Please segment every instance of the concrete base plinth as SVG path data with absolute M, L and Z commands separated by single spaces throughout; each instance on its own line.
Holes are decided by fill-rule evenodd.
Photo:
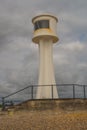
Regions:
M 43 110 L 54 110 L 65 111 L 63 112 L 67 111 L 66 112 L 72 111 L 87 110 L 87 99 L 83 100 L 85 99 L 55 99 L 51 100 L 53 99 L 47 99 L 49 100 L 45 99 L 43 100 L 41 99 L 39 100 L 35 100 L 27 101 L 18 105 L 15 106 L 16 111 L 17 110 L 21 110 L 19 109 L 23 110 L 27 110 L 25 109 L 30 110 L 35 110 L 33 111 L 40 110 L 38 111 Z

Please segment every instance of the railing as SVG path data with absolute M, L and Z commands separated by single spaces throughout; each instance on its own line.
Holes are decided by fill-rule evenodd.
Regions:
M 37 100 L 36 97 L 37 86 L 38 87 L 48 87 L 50 86 L 51 87 L 50 91 L 51 89 L 51 97 L 49 98 L 44 98 L 47 99 L 55 99 L 54 96 L 55 98 L 54 94 L 54 90 L 53 87 L 56 86 L 57 88 L 58 93 L 59 97 L 58 99 L 65 99 L 69 98 L 67 99 L 72 98 L 70 99 L 81 98 L 86 99 L 87 97 L 87 85 L 71 84 L 55 84 L 57 85 L 38 85 L 40 86 L 36 85 L 31 85 L 20 90 L 16 92 L 10 94 L 4 97 L 2 97 L 2 102 L 3 110 L 5 109 L 6 105 L 11 105 L 20 103 L 25 101 L 28 100 L 34 99 Z

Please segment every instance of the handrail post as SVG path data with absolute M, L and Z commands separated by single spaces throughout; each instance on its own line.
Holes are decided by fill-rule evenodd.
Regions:
M 31 86 L 31 99 L 33 99 L 33 86 Z
M 73 99 L 75 99 L 75 85 L 73 83 Z
M 51 85 L 52 97 L 53 100 L 53 85 Z
M 84 93 L 84 99 L 86 99 L 85 87 L 85 85 L 83 85 Z
M 5 108 L 5 104 L 4 97 L 2 97 L 2 109 L 4 112 Z

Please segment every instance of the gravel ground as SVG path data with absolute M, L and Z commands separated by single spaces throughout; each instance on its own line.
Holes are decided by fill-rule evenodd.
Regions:
M 50 111 L 52 110 L 48 110 L 44 111 L 17 111 L 13 113 L 8 113 L 6 112 L 2 113 L 1 111 L 0 116 L 0 130 L 87 130 L 87 111 L 78 111 L 72 112 L 74 111 L 67 112 L 56 110 Z

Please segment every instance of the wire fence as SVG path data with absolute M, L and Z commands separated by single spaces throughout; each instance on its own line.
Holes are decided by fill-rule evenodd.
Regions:
M 59 96 L 58 99 L 73 99 L 77 98 L 86 99 L 87 97 L 87 85 L 71 84 L 58 84 L 54 85 L 38 85 L 40 86 L 36 85 L 31 85 L 20 90 L 10 94 L 4 97 L 2 97 L 2 102 L 3 110 L 4 110 L 6 106 L 13 105 L 21 103 L 25 101 L 35 99 L 35 100 L 39 99 L 37 97 L 36 99 L 37 87 L 41 88 L 39 87 L 49 87 L 49 86 L 51 87 L 50 92 L 51 90 L 51 97 L 49 98 L 44 98 L 47 99 L 55 99 L 54 96 L 55 98 L 54 93 L 54 86 L 56 86 L 57 90 Z

